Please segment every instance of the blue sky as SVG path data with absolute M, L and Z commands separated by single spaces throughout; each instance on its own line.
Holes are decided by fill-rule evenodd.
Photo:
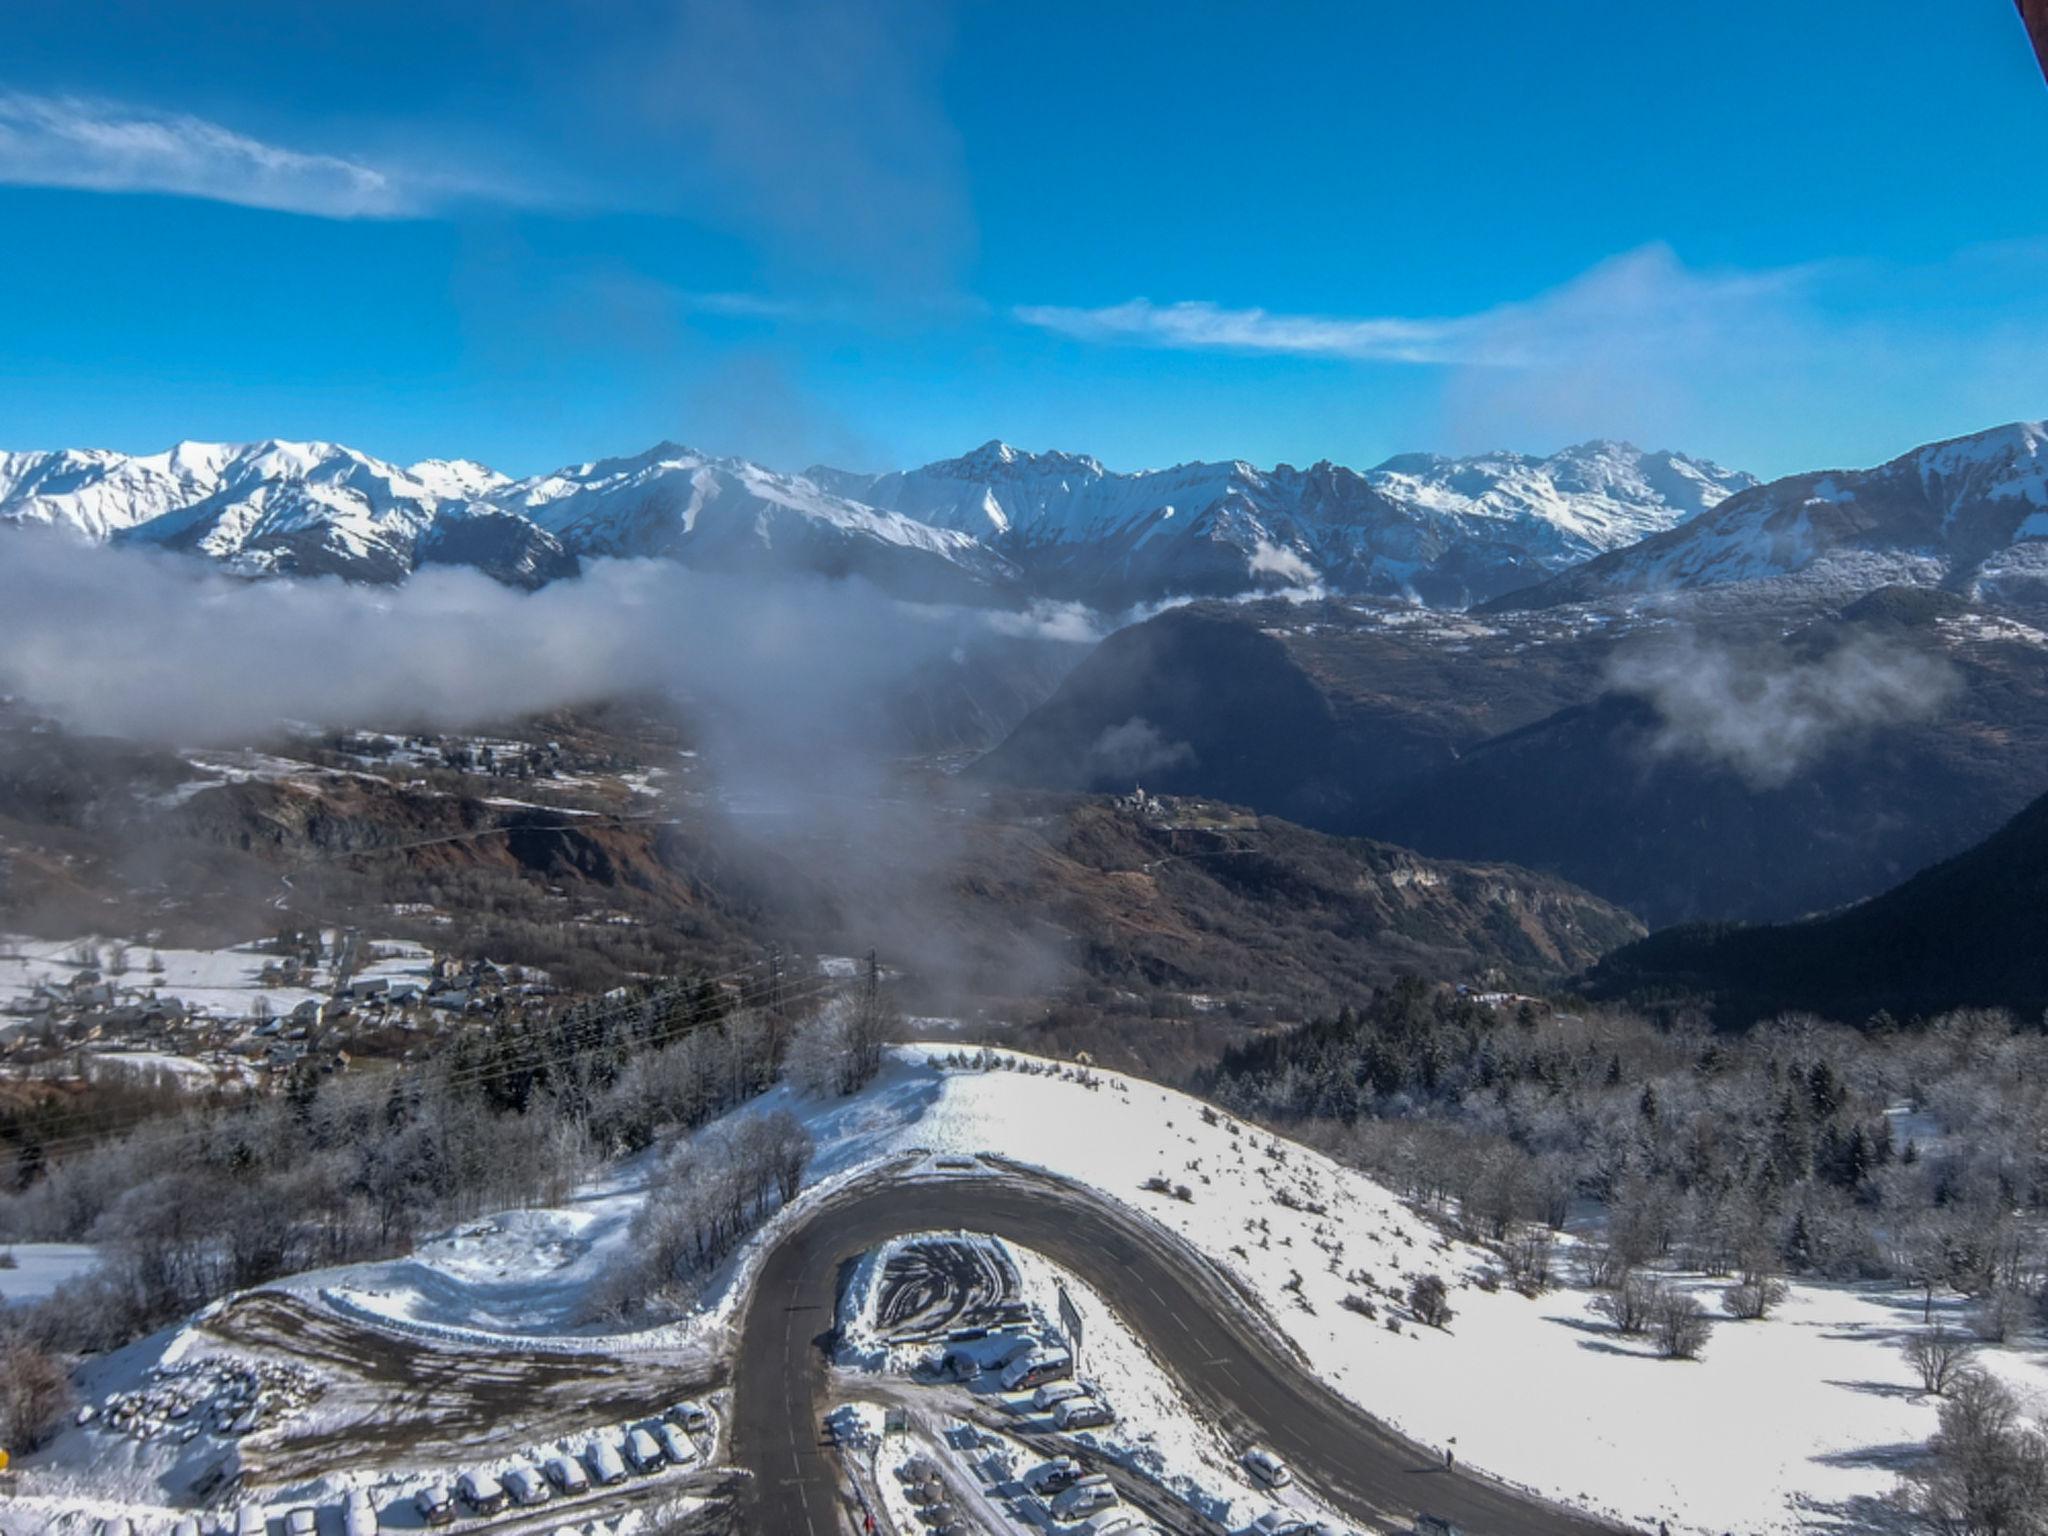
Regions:
M 88 444 L 149 451 L 182 437 L 328 436 L 392 458 L 470 455 L 519 473 L 674 439 L 784 465 L 920 463 L 993 437 L 1093 451 L 1118 468 L 1204 457 L 1365 463 L 1407 449 L 1548 448 L 1594 435 L 1687 449 L 1764 473 L 1877 460 L 1932 438 L 2048 411 L 2048 95 L 2009 0 L 1662 6 L 1592 0 L 1444 5 L 944 4 L 938 0 L 718 3 L 117 4 L 26 0 L 0 17 L 0 448 Z

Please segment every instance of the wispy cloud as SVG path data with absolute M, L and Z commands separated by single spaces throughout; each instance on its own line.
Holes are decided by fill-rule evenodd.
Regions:
M 1357 318 L 1275 313 L 1262 308 L 1228 309 L 1203 300 L 1161 304 L 1142 298 L 1104 307 L 1020 306 L 1013 313 L 1023 323 L 1087 341 L 1134 343 L 1181 349 L 1321 355 L 1418 363 L 1447 361 L 1461 331 L 1469 329 L 1471 321 L 1389 318 Z
M 386 219 L 425 215 L 456 197 L 504 197 L 504 191 L 449 175 L 408 170 L 272 144 L 192 115 L 163 112 L 99 99 L 0 92 L 0 183 L 183 196 L 336 219 Z
M 1799 271 L 1715 274 L 1687 269 L 1666 246 L 1653 245 L 1610 259 L 1547 294 L 1465 315 L 1426 317 L 1291 314 L 1191 300 L 1162 304 L 1141 298 L 1098 308 L 1028 305 L 1012 311 L 1022 323 L 1088 341 L 1188 349 L 1335 357 L 1426 365 L 1541 366 L 1622 334 L 1645 346 L 1663 346 L 1710 328 L 1720 332 L 1739 314 L 1754 312 L 1800 281 Z

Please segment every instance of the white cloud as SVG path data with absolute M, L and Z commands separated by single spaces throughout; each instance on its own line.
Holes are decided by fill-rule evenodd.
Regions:
M 423 214 L 450 197 L 501 194 L 448 176 L 409 171 L 267 143 L 201 118 L 88 98 L 0 92 L 0 183 L 183 196 L 336 219 L 409 217 Z
M 1336 357 L 1417 364 L 1527 367 L 1548 365 L 1623 336 L 1635 347 L 1648 350 L 1723 331 L 1732 320 L 1761 311 L 1791 291 L 1802 279 L 1801 271 L 1716 274 L 1687 269 L 1665 245 L 1650 245 L 1603 262 L 1573 280 L 1535 298 L 1456 317 L 1349 317 L 1277 313 L 1261 308 L 1228 309 L 1202 300 L 1160 304 L 1142 298 L 1099 308 L 1020 306 L 1012 313 L 1023 323 L 1090 341 L 1133 343 L 1175 348 Z
M 1445 362 L 1469 321 L 1386 318 L 1349 319 L 1325 316 L 1276 314 L 1260 308 L 1228 309 L 1203 301 L 1185 301 L 1162 305 L 1143 298 L 1105 307 L 1019 306 L 1013 314 L 1024 323 L 1084 340 L 1100 342 L 1133 342 L 1179 349 L 1203 349 L 1335 356 L 1405 362 Z

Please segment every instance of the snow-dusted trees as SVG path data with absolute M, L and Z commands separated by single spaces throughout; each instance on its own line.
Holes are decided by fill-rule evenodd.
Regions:
M 871 959 L 869 975 L 858 991 L 826 1008 L 796 1032 L 790 1044 L 785 1069 L 790 1081 L 805 1093 L 819 1097 L 844 1096 L 858 1091 L 878 1074 L 888 1046 L 903 1038 L 903 1018 L 883 989 Z
M 1433 1274 L 1424 1274 L 1416 1277 L 1411 1283 L 1408 1293 L 1409 1308 L 1416 1321 L 1430 1327 L 1444 1329 L 1454 1317 L 1446 1284 L 1440 1276 Z
M 807 1129 L 785 1109 L 769 1113 L 746 1115 L 713 1127 L 671 1151 L 655 1178 L 653 1192 L 633 1221 L 631 1248 L 605 1273 L 596 1289 L 596 1308 L 605 1314 L 622 1315 L 683 1295 L 692 1283 L 726 1257 L 779 1204 L 795 1197 L 814 1147 Z
M 57 1428 L 71 1401 L 69 1377 L 60 1361 L 18 1335 L 0 1338 L 0 1444 L 16 1452 L 34 1450 Z
M 2011 1391 L 1979 1372 L 1965 1372 L 1940 1410 L 1939 1425 L 1924 1460 L 1909 1473 L 1900 1491 L 1902 1502 L 1931 1536 L 2039 1536 L 2048 1531 L 2048 1437 L 2041 1424 L 2025 1419 Z

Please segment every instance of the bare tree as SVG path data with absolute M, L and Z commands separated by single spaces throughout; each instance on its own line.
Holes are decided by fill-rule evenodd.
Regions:
M 59 1361 L 23 1339 L 15 1338 L 0 1345 L 0 1439 L 9 1447 L 24 1452 L 40 1446 L 56 1428 L 70 1405 L 71 1391 L 68 1375 Z
M 1933 1536 L 2039 1536 L 2048 1531 L 2048 1437 L 2038 1423 L 2025 1422 L 2012 1392 L 1980 1372 L 1964 1372 L 1940 1410 L 1939 1427 L 1929 1444 L 1927 1457 L 1905 1476 L 1900 1499 Z
M 1919 1377 L 1926 1392 L 1937 1396 L 1945 1396 L 1963 1372 L 1975 1348 L 1973 1342 L 1939 1324 L 1910 1336 L 1903 1346 L 1907 1361 Z
M 2016 1289 L 2000 1286 L 1984 1295 L 1970 1313 L 1969 1322 L 1972 1331 L 1978 1338 L 1990 1343 L 2002 1343 L 2025 1329 L 2036 1307 L 2032 1299 Z

